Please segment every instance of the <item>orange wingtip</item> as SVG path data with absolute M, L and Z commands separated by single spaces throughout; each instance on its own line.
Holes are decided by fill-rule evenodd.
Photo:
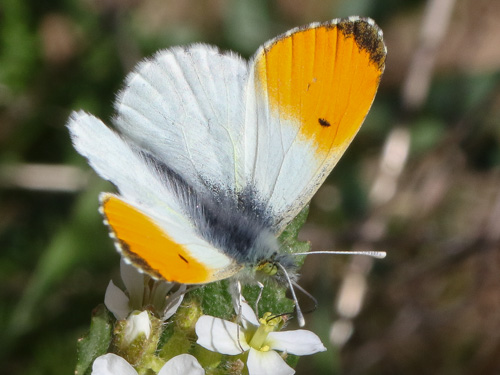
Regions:
M 281 118 L 297 121 L 300 127 L 299 133 L 303 138 L 314 141 L 318 152 L 328 155 L 346 148 L 360 127 L 373 101 L 385 66 L 386 50 L 382 37 L 382 33 L 372 20 L 354 17 L 321 24 L 312 24 L 304 28 L 294 29 L 268 43 L 257 53 L 256 74 L 260 87 L 267 95 L 272 111 Z
M 211 270 L 191 256 L 190 252 L 186 247 L 175 242 L 149 217 L 115 195 L 109 194 L 101 194 L 101 210 L 109 227 L 118 249 L 132 264 L 142 271 L 157 279 L 187 284 L 198 284 L 210 282 L 212 274 Z

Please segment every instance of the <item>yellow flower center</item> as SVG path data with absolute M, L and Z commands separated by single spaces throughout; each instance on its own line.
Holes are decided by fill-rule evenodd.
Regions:
M 279 316 L 272 316 L 272 313 L 266 312 L 259 320 L 260 325 L 249 341 L 249 345 L 253 348 L 260 351 L 266 352 L 270 350 L 270 346 L 266 344 L 267 337 L 269 333 L 274 331 L 279 328 L 280 323 L 282 322 L 282 318 Z

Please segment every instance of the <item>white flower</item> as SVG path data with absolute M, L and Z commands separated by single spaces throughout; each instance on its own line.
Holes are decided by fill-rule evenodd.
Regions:
M 126 288 L 127 294 L 120 289 L 111 280 L 108 286 L 105 295 L 105 304 L 109 311 L 113 313 L 117 320 L 125 319 L 132 311 L 137 310 L 141 311 L 147 309 L 152 310 L 158 317 L 164 321 L 171 317 L 175 312 L 182 301 L 186 289 L 186 285 L 181 285 L 178 289 L 167 297 L 167 294 L 178 284 L 161 281 L 156 281 L 147 275 L 141 273 L 134 267 L 128 264 L 122 259 L 120 265 L 120 269 L 121 277 Z
M 92 375 L 138 375 L 137 371 L 123 358 L 115 354 L 109 353 L 97 358 L 94 362 L 92 368 Z M 183 354 L 175 357 L 168 361 L 161 369 L 158 373 L 158 375 L 202 375 L 206 373 L 196 359 L 196 358 L 188 354 Z
M 124 331 L 124 341 L 128 344 L 132 343 L 142 332 L 144 334 L 146 339 L 148 339 L 150 335 L 151 331 L 151 322 L 147 311 L 143 311 L 139 313 L 135 312 L 129 315 L 127 319 Z
M 256 374 L 261 375 L 271 374 L 276 375 L 296 373 L 275 350 L 281 351 L 297 355 L 307 355 L 326 350 L 318 336 L 308 330 L 300 330 L 281 332 L 274 331 L 282 321 L 282 317 L 274 317 L 269 313 L 264 314 L 263 318 L 258 320 L 256 315 L 247 303 L 242 300 L 241 305 L 241 313 L 242 327 L 232 322 L 205 315 L 201 316 L 197 322 L 195 327 L 198 338 L 197 343 L 207 349 L 227 355 L 236 355 L 249 351 L 247 363 L 248 370 L 250 375 Z

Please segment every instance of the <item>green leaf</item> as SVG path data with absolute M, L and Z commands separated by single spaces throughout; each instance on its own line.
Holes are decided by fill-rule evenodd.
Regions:
M 43 304 L 44 299 L 56 288 L 73 269 L 78 262 L 89 256 L 89 249 L 88 238 L 95 238 L 95 232 L 102 228 L 97 209 L 97 194 L 105 184 L 97 183 L 80 195 L 75 205 L 73 214 L 70 220 L 62 225 L 60 229 L 54 234 L 51 240 L 44 250 L 30 279 L 11 317 L 7 331 L 3 338 L 2 349 L 10 347 L 25 334 L 36 327 L 40 318 L 39 306 Z
M 90 374 L 93 362 L 97 357 L 106 353 L 111 342 L 113 326 L 113 320 L 111 315 L 103 304 L 102 304 L 95 308 L 92 314 L 91 324 L 89 332 L 84 337 L 79 340 L 77 345 L 78 357 L 75 371 L 75 375 L 81 375 Z
M 231 319 L 234 314 L 234 312 L 231 295 L 229 291 L 229 283 L 226 279 L 222 281 L 211 283 L 189 293 L 193 296 L 195 296 L 201 305 L 204 314 L 221 318 L 226 320 Z
M 300 243 L 302 242 L 297 241 L 298 235 L 302 227 L 307 219 L 309 212 L 309 204 L 302 209 L 299 213 L 288 225 L 280 236 L 279 238 L 282 243 L 290 241 L 295 241 Z
M 298 235 L 307 218 L 309 211 L 309 205 L 306 205 L 302 210 L 290 223 L 285 229 L 279 238 L 280 243 L 282 244 L 281 251 L 286 251 L 290 253 L 297 253 L 308 252 L 310 249 L 310 243 L 301 241 L 298 240 Z M 305 258 L 305 256 L 298 257 L 298 265 L 301 266 Z
M 257 314 L 260 318 L 265 312 L 270 312 L 274 314 L 285 314 L 289 313 L 292 314 L 294 310 L 294 305 L 293 301 L 286 297 L 287 286 L 278 285 L 275 280 L 264 281 L 264 287 L 261 298 L 259 302 Z M 255 304 L 260 292 L 260 287 L 253 285 L 245 285 L 242 292 L 248 302 L 253 309 L 256 310 Z

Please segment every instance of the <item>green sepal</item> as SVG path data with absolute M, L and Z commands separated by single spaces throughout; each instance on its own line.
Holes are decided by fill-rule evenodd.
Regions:
M 199 317 L 203 314 L 197 297 L 187 295 L 183 303 L 179 308 L 174 316 L 174 320 L 168 323 L 160 342 L 158 356 L 165 361 L 167 361 L 176 356 L 190 351 L 196 339 L 195 330 L 195 325 Z
M 293 368 L 295 368 L 297 365 L 300 358 L 300 357 L 295 355 L 289 354 L 287 354 L 285 360 L 288 365 Z
M 232 360 L 231 356 L 227 356 L 216 352 L 213 352 L 198 345 L 196 345 L 192 353 L 197 359 L 206 372 L 207 375 L 223 374 L 224 372 L 220 370 L 228 366 L 228 361 Z

